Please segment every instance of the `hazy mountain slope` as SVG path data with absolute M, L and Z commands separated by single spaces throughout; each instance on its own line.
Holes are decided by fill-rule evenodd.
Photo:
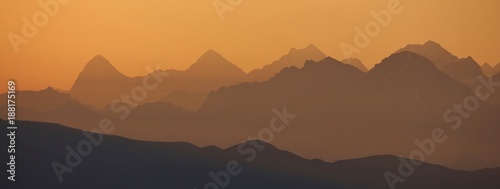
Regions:
M 287 54 L 282 56 L 280 59 L 275 61 L 268 65 L 267 65 L 260 69 L 256 69 L 251 71 L 248 75 L 247 81 L 252 82 L 256 82 L 265 81 L 269 79 L 286 67 L 290 67 L 294 66 L 300 68 L 303 66 L 305 61 L 310 60 L 318 61 L 327 57 L 325 54 L 315 46 L 311 44 L 307 47 L 302 49 L 298 49 L 292 48 Z
M 20 107 L 34 111 L 39 112 L 43 112 L 51 110 L 57 108 L 57 107 L 70 101 L 71 99 L 70 95 L 66 93 L 62 93 L 57 91 L 51 87 L 46 87 L 48 88 L 38 91 L 16 91 L 15 97 L 14 101 L 20 102 L 15 106 Z M 7 93 L 2 93 L 4 94 L 0 94 L 0 99 L 7 99 Z M 0 101 L 0 106 L 4 106 L 7 104 L 7 100 Z
M 346 64 L 351 65 L 357 68 L 361 71 L 366 72 L 368 72 L 368 70 L 364 64 L 358 59 L 354 58 L 348 58 L 343 60 L 342 59 L 342 63 Z
M 110 62 L 100 55 L 98 55 L 88 62 L 80 74 L 70 90 L 70 94 L 72 97 L 85 104 L 91 105 L 97 108 L 103 108 L 108 104 L 115 100 L 120 98 L 122 94 L 125 94 L 125 91 L 129 91 L 134 86 L 138 86 L 141 81 L 139 78 L 131 78 L 124 75 L 111 65 Z

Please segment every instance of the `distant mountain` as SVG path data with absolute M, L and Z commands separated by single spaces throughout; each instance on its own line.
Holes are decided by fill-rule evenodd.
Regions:
M 427 58 L 433 62 L 439 70 L 444 72 L 454 79 L 474 90 L 478 84 L 477 77 L 484 75 L 480 65 L 470 57 L 460 59 L 456 56 L 452 54 L 437 43 L 432 41 L 429 41 L 422 45 L 415 44 L 407 46 L 397 51 L 398 52 L 408 51 L 413 52 Z
M 46 87 L 48 88 L 38 91 L 17 91 L 15 100 L 21 102 L 15 105 L 19 108 L 22 108 L 38 112 L 45 112 L 56 108 L 72 100 L 69 94 L 60 92 L 51 87 Z M 0 98 L 7 99 L 7 93 L 2 93 L 4 94 L 0 94 Z M 0 106 L 6 106 L 7 100 L 0 101 Z
M 26 189 L 31 188 L 123 188 L 208 188 L 204 185 L 220 186 L 245 189 L 259 188 L 264 189 L 296 188 L 373 189 L 384 189 L 389 187 L 384 175 L 389 171 L 397 175 L 402 163 L 410 161 L 406 159 L 400 159 L 394 156 L 373 156 L 330 163 L 319 160 L 308 160 L 261 141 L 250 141 L 225 149 L 210 146 L 202 148 L 186 143 L 166 143 L 137 141 L 105 134 L 101 140 L 91 140 L 87 136 L 96 137 L 96 133 L 85 136 L 81 131 L 54 124 L 18 121 L 19 135 L 22 139 L 16 145 L 19 150 L 16 154 L 16 166 L 16 179 L 24 182 L 12 182 L 2 178 L 0 184 L 8 188 Z M 404 182 L 395 184 L 395 188 L 442 188 L 465 189 L 471 187 L 485 189 L 496 189 L 500 187 L 500 169 L 485 169 L 477 171 L 458 171 L 422 162 Z M 72 170 L 63 174 L 61 183 L 52 167 L 56 161 L 62 166 L 68 166 L 67 160 L 81 162 L 67 168 Z M 85 148 L 76 147 L 90 144 L 89 155 L 77 154 Z M 228 170 L 235 170 L 236 175 L 226 175 Z M 8 156 L 1 155 L 3 162 L 8 162 Z M 6 140 L 2 140 L 2 146 L 8 145 Z M 7 178 L 7 172 L 3 170 L 2 176 Z M 242 148 L 243 153 L 239 153 L 238 148 Z M 254 149 L 255 153 L 246 153 Z
M 195 75 L 198 77 L 215 78 L 219 77 L 222 78 L 238 78 L 243 79 L 245 74 L 241 69 L 227 60 L 221 55 L 213 50 L 209 50 L 202 55 L 199 59 L 186 70 L 186 74 Z
M 256 69 L 248 73 L 248 81 L 253 82 L 258 81 L 258 82 L 262 81 L 266 81 L 285 68 L 294 66 L 300 68 L 303 66 L 305 61 L 310 60 L 318 61 L 327 58 L 325 54 L 315 46 L 311 44 L 307 47 L 302 49 L 298 49 L 292 48 L 287 54 L 282 56 L 279 60 L 275 61 L 268 65 L 267 65 L 260 69 Z
M 165 76 L 154 90 L 149 90 L 146 97 L 143 101 L 137 103 L 141 104 L 159 101 L 162 98 L 174 91 L 189 91 L 195 93 L 206 93 L 224 86 L 228 86 L 245 81 L 246 74 L 239 68 L 214 51 L 210 49 L 200 57 L 190 68 L 185 71 L 173 70 L 156 70 L 152 73 L 146 76 L 133 77 L 128 77 L 122 74 L 112 66 L 110 62 L 103 57 L 99 55 L 90 60 L 78 77 L 70 91 L 71 96 L 84 104 L 91 105 L 99 109 L 103 109 L 116 100 L 120 100 L 123 94 L 129 97 L 134 87 L 143 86 L 145 78 L 153 78 L 160 74 Z M 185 109 L 193 109 L 197 106 L 187 105 Z M 180 106 L 186 103 L 179 102 Z M 151 83 L 153 81 L 147 80 Z
M 491 67 L 488 63 L 484 63 L 482 67 L 481 65 L 481 69 L 484 75 L 488 77 L 490 77 L 494 75 L 493 72 L 493 67 Z
M 210 50 L 205 53 L 193 64 L 186 71 L 182 82 L 186 86 L 186 90 L 192 91 L 203 92 L 215 90 L 223 86 L 228 86 L 242 82 L 246 76 L 245 72 L 238 67 L 227 60 L 221 55 L 213 50 Z
M 437 68 L 441 68 L 448 64 L 449 63 L 458 61 L 458 57 L 452 54 L 441 46 L 441 45 L 433 41 L 428 41 L 422 45 L 418 44 L 411 44 L 397 51 L 398 52 L 408 51 L 413 52 L 427 58 L 436 65 Z
M 109 61 L 100 55 L 97 55 L 87 63 L 70 90 L 70 95 L 74 98 L 85 104 L 91 105 L 97 108 L 103 108 L 108 104 L 109 104 L 116 99 L 120 98 L 122 94 L 126 94 L 125 91 L 130 91 L 133 86 L 138 86 L 141 82 L 140 78 L 131 78 L 124 75 L 111 65 Z
M 343 60 L 342 59 L 342 63 L 346 64 L 351 65 L 357 68 L 361 71 L 364 72 L 368 72 L 368 70 L 365 66 L 359 59 L 353 58 L 348 58 Z
M 480 85 L 478 78 L 480 76 L 484 76 L 481 68 L 477 62 L 471 57 L 466 57 L 468 58 L 462 58 L 458 60 L 455 62 L 450 63 L 444 66 L 441 70 L 447 74 L 454 79 L 460 82 L 472 89 L 474 89 L 479 85 Z

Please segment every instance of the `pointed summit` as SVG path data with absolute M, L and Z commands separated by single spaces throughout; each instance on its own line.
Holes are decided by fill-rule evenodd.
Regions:
M 101 55 L 97 55 L 88 62 L 73 85 L 69 93 L 72 97 L 85 104 L 91 105 L 98 108 L 102 108 L 106 106 L 108 102 L 115 99 L 123 89 L 129 88 L 131 78 L 128 77 L 119 72 L 110 62 Z M 98 98 L 96 98 L 96 93 L 99 93 Z
M 99 77 L 103 78 L 114 77 L 126 77 L 121 73 L 105 58 L 101 55 L 97 55 L 88 62 L 85 66 L 83 70 L 80 74 L 79 77 Z
M 422 45 L 418 44 L 411 44 L 397 51 L 398 52 L 409 51 L 425 57 L 434 63 L 438 68 L 442 68 L 443 67 L 447 64 L 451 62 L 454 62 L 458 60 L 458 57 L 452 54 L 441 46 L 441 45 L 433 41 L 428 41 Z
M 441 47 L 442 48 L 440 44 L 434 41 L 430 40 L 428 41 L 427 42 L 423 44 L 423 46 L 432 47 Z
M 191 75 L 196 75 L 202 77 L 214 76 L 215 77 L 243 77 L 246 73 L 237 66 L 230 62 L 226 59 L 220 54 L 213 50 L 209 50 L 203 54 L 199 59 L 186 70 L 186 74 L 187 73 Z
M 205 61 L 214 60 L 218 59 L 227 61 L 224 57 L 217 52 L 211 49 L 210 49 L 204 53 L 198 60 L 198 62 L 201 61 Z

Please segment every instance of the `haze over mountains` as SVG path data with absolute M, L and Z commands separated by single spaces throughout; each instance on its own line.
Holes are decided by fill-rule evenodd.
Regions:
M 18 119 L 59 123 L 75 128 L 91 130 L 97 127 L 100 120 L 106 117 L 112 118 L 119 126 L 113 134 L 139 140 L 172 142 L 185 141 L 200 146 L 214 145 L 225 148 L 257 135 L 262 128 L 267 127 L 275 114 L 274 110 L 297 115 L 282 132 L 275 134 L 272 143 L 281 149 L 285 149 L 306 158 L 318 158 L 327 161 L 358 158 L 381 154 L 407 157 L 415 149 L 420 149 L 414 142 L 425 140 L 435 128 L 442 128 L 449 138 L 445 143 L 436 146 L 436 152 L 425 158 L 426 162 L 449 166 L 458 169 L 478 170 L 485 167 L 500 167 L 500 152 L 497 148 L 500 141 L 495 133 L 500 131 L 498 114 L 500 110 L 500 93 L 493 93 L 487 102 L 478 102 L 479 109 L 465 119 L 453 109 L 455 104 L 462 104 L 467 97 L 474 96 L 474 89 L 480 85 L 476 77 L 483 75 L 481 68 L 471 57 L 459 59 L 434 42 L 428 42 L 422 45 L 409 45 L 384 59 L 370 71 L 357 59 L 348 59 L 341 62 L 325 55 L 313 45 L 300 49 L 291 49 L 288 54 L 265 67 L 246 74 L 234 64 L 212 50 L 206 52 L 187 71 L 171 70 L 155 70 L 160 73 L 167 75 L 156 89 L 149 91 L 145 100 L 131 110 L 125 121 L 120 121 L 116 112 L 111 111 L 110 104 L 123 94 L 130 94 L 133 88 L 142 85 L 145 77 L 152 76 L 128 77 L 117 71 L 103 56 L 97 56 L 91 60 L 80 74 L 69 94 L 51 90 L 48 97 L 43 97 L 48 91 L 32 92 L 20 92 L 19 96 L 35 94 L 37 99 L 58 99 L 56 104 L 40 109 L 36 103 L 27 103 L 18 110 Z M 449 109 L 453 110 L 449 117 L 460 118 L 461 126 L 456 132 L 450 128 L 455 122 L 443 121 L 443 114 Z M 492 77 L 499 81 L 500 73 Z

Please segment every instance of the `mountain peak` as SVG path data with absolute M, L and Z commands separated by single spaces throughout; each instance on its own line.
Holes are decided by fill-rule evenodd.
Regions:
M 200 76 L 206 76 L 213 75 L 221 77 L 222 76 L 235 76 L 242 77 L 246 73 L 237 66 L 230 62 L 217 52 L 213 50 L 209 50 L 203 54 L 199 59 L 186 70 L 186 72 Z
M 317 52 L 323 53 L 322 51 L 313 44 L 309 44 L 307 47 L 300 49 L 295 48 L 291 48 L 289 51 L 289 54 L 298 53 L 306 53 L 304 52 L 313 53 L 319 53 Z M 325 56 L 326 58 L 326 55 Z
M 447 64 L 458 60 L 458 57 L 452 54 L 444 48 L 438 43 L 433 41 L 428 41 L 422 45 L 418 44 L 411 44 L 397 51 L 397 53 L 405 51 L 409 51 L 417 54 L 421 56 L 425 57 L 435 64 L 438 68 L 442 68 L 443 67 Z
M 119 72 L 106 58 L 101 55 L 97 55 L 91 59 L 85 66 L 83 70 L 80 74 L 87 75 L 103 77 L 116 76 L 125 76 Z
M 481 66 L 485 68 L 492 69 L 493 68 L 490 64 L 486 63 L 485 63 Z
M 438 43 L 434 41 L 430 40 L 428 41 L 422 45 L 425 46 L 429 46 L 440 47 L 442 46 Z
M 200 58 L 200 59 L 204 58 L 217 57 L 219 58 L 223 56 L 219 54 L 219 53 L 212 49 L 210 49 L 206 51 Z
M 216 63 L 223 64 L 221 63 L 228 64 L 226 63 L 232 64 L 220 54 L 217 52 L 211 49 L 210 49 L 200 56 L 200 57 L 188 70 L 195 66 L 202 64 L 212 65 L 213 66 L 217 66 Z

